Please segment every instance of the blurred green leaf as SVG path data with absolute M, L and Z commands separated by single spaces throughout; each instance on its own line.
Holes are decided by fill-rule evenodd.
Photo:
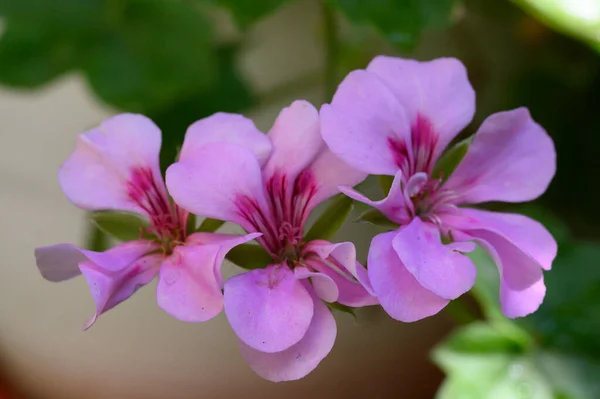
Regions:
M 197 225 L 197 218 L 195 214 L 189 213 L 188 216 L 186 224 L 186 234 L 188 235 L 192 234 L 196 231 Z
M 431 175 L 436 178 L 441 177 L 444 181 L 451 175 L 465 156 L 471 144 L 473 137 L 470 137 L 456 144 L 456 145 L 444 152 L 437 162 Z
M 340 304 L 336 302 L 331 303 L 329 302 L 324 302 L 327 307 L 331 310 L 335 310 L 344 313 L 348 314 L 352 316 L 355 322 L 357 321 L 357 317 L 355 313 L 354 309 L 348 306 Z
M 125 242 L 139 239 L 148 234 L 144 232 L 150 225 L 148 221 L 134 213 L 118 211 L 97 211 L 92 213 L 91 218 L 92 223 L 105 233 L 117 239 L 117 240 Z
M 401 1 L 391 0 L 361 1 L 357 0 L 328 0 L 339 8 L 351 21 L 360 24 L 371 25 L 384 35 L 386 39 L 402 48 L 413 48 L 422 30 L 426 28 L 437 28 L 445 26 L 449 19 L 455 0 L 405 0 Z
M 273 263 L 273 259 L 262 246 L 250 243 L 246 243 L 237 246 L 230 250 L 226 256 L 226 259 L 243 268 L 251 270 L 252 269 L 263 268 L 272 263 Z
M 195 231 L 198 232 L 214 232 L 220 228 L 225 222 L 220 220 L 208 218 L 205 218 L 200 225 Z
M 87 76 L 96 94 L 105 101 L 120 108 L 138 112 L 148 112 L 163 109 L 182 97 L 201 91 L 209 86 L 214 79 L 216 63 L 212 49 L 210 28 L 202 14 L 192 5 L 184 2 L 159 0 L 154 1 L 128 0 L 121 5 L 113 20 L 111 29 L 94 43 L 84 67 Z
M 232 13 L 238 24 L 243 29 L 245 29 L 253 23 L 262 18 L 272 13 L 284 4 L 290 2 L 290 0 L 208 0 L 212 3 L 227 8 Z
M 384 195 L 387 196 L 392 186 L 394 178 L 394 176 L 382 175 L 378 175 L 377 177 L 379 185 Z
M 327 240 L 332 238 L 342 226 L 352 209 L 354 200 L 342 194 L 338 194 L 336 197 L 332 198 L 330 205 L 326 208 L 320 216 L 314 223 L 304 237 L 306 241 L 309 241 L 319 239 Z
M 104 251 L 109 248 L 109 241 L 107 235 L 95 225 L 91 225 L 86 234 L 86 241 L 84 247 L 89 250 L 100 252 Z
M 399 227 L 399 225 L 390 220 L 381 212 L 377 209 L 373 208 L 362 213 L 356 220 L 356 222 L 365 222 L 373 224 L 379 226 L 387 227 L 395 229 Z

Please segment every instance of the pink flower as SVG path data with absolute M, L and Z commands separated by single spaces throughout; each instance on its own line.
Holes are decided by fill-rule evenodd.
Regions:
M 355 249 L 351 243 L 332 244 L 321 240 L 306 242 L 303 237 L 306 220 L 315 206 L 338 192 L 339 184 L 354 185 L 366 176 L 350 168 L 332 155 L 321 138 L 318 111 L 307 102 L 297 101 L 280 113 L 268 136 L 262 135 L 257 141 L 262 146 L 266 143 L 273 149 L 258 156 L 242 146 L 225 142 L 208 144 L 198 142 L 212 130 L 247 132 L 248 136 L 256 137 L 260 133 L 251 121 L 238 115 L 210 117 L 191 127 L 185 139 L 180 159 L 167 170 L 167 185 L 172 196 L 185 209 L 213 218 L 237 223 L 247 231 L 263 233 L 257 240 L 272 257 L 273 263 L 262 269 L 257 269 L 231 277 L 224 285 L 225 312 L 233 329 L 239 337 L 243 356 L 259 375 L 272 381 L 292 380 L 301 378 L 313 370 L 332 348 L 336 334 L 336 326 L 332 314 L 322 300 L 356 307 L 377 303 L 371 294 L 366 271 L 356 260 Z
M 475 94 L 468 81 L 465 68 L 458 60 L 449 58 L 423 62 L 381 56 L 375 58 L 366 69 L 351 72 L 340 85 L 330 105 L 324 105 L 321 110 L 322 134 L 331 151 L 350 165 L 366 173 L 394 176 L 393 184 L 387 198 L 375 202 L 348 188 L 342 189 L 348 196 L 377 208 L 388 218 L 401 226 L 398 230 L 378 235 L 372 240 L 368 260 L 368 274 L 374 290 L 383 307 L 393 318 L 404 321 L 414 321 L 437 313 L 452 300 L 469 290 L 475 282 L 476 267 L 464 253 L 472 251 L 477 243 L 489 252 L 497 265 L 501 277 L 500 298 L 503 313 L 510 318 L 524 316 L 538 309 L 545 295 L 542 269 L 549 270 L 557 251 L 556 242 L 541 224 L 522 215 L 491 212 L 464 207 L 490 201 L 519 202 L 535 199 L 545 191 L 555 172 L 555 150 L 551 139 L 524 108 L 494 114 L 484 121 L 462 162 L 446 180 L 432 174 L 436 162 L 448 144 L 473 118 L 475 107 Z
M 161 132 L 152 121 L 141 115 L 121 114 L 104 121 L 99 127 L 79 135 L 75 150 L 60 169 L 58 176 L 61 187 L 71 202 L 85 210 L 122 210 L 136 213 L 149 220 L 150 226 L 143 236 L 153 237 L 124 243 L 102 253 L 82 249 L 68 243 L 35 249 L 35 254 L 39 270 L 46 279 L 53 281 L 66 280 L 82 273 L 86 278 L 96 305 L 96 312 L 85 324 L 84 329 L 88 328 L 96 321 L 97 317 L 131 296 L 139 288 L 149 283 L 158 275 L 157 302 L 166 312 L 181 320 L 192 322 L 206 321 L 217 315 L 223 309 L 222 283 L 220 267 L 225 255 L 233 247 L 256 237 L 260 234 L 250 234 L 244 237 L 206 233 L 186 234 L 188 213 L 170 201 L 159 169 L 159 152 L 161 144 Z M 241 135 L 233 135 L 232 140 L 240 139 Z

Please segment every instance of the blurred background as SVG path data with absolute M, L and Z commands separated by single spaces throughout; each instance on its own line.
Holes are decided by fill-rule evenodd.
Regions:
M 227 398 L 237 396 L 255 398 L 364 398 L 483 398 L 600 399 L 600 219 L 596 183 L 600 174 L 600 0 L 21 0 L 0 0 L 0 222 L 2 226 L 0 281 L 0 399 L 35 398 Z M 312 374 L 298 382 L 275 384 L 260 380 L 246 365 L 238 352 L 237 340 L 222 315 L 205 324 L 185 324 L 170 317 L 157 307 L 151 285 L 107 314 L 85 334 L 80 327 L 94 308 L 83 278 L 56 285 L 43 280 L 35 267 L 33 247 L 71 241 L 96 249 L 106 245 L 106 238 L 62 195 L 56 180 L 57 169 L 73 149 L 76 134 L 91 128 L 111 114 L 124 111 L 145 113 L 163 129 L 162 166 L 172 163 L 188 124 L 217 111 L 241 112 L 252 117 L 265 132 L 281 108 L 299 97 L 319 105 L 329 100 L 338 83 L 348 71 L 363 67 L 377 54 L 390 54 L 425 60 L 445 56 L 459 57 L 466 65 L 477 94 L 477 115 L 464 135 L 472 134 L 489 113 L 525 105 L 554 138 L 558 154 L 558 172 L 548 192 L 534 204 L 507 207 L 489 203 L 489 208 L 523 212 L 543 222 L 559 241 L 559 256 L 551 272 L 546 273 L 547 299 L 536 314 L 513 323 L 497 314 L 497 276 L 485 256 L 479 256 L 480 277 L 473 295 L 437 316 L 412 324 L 396 323 L 376 309 L 357 310 L 357 320 L 346 314 L 338 313 L 338 338 L 333 351 Z M 338 238 L 355 240 L 362 260 L 377 227 L 348 222 Z M 237 267 L 227 264 L 227 273 L 234 273 Z M 367 189 L 377 191 L 374 180 Z

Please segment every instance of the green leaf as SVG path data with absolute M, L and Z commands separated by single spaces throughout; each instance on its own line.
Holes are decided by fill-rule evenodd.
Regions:
M 359 216 L 356 220 L 356 222 L 365 222 L 373 224 L 379 226 L 387 227 L 395 229 L 399 227 L 399 225 L 390 220 L 382 213 L 377 209 L 373 208 L 366 211 Z
M 354 309 L 348 306 L 340 304 L 336 302 L 331 303 L 327 302 L 325 302 L 325 304 L 330 310 L 334 310 L 351 315 L 356 323 L 357 317 L 355 313 Z
M 86 234 L 87 235 L 85 247 L 86 249 L 98 252 L 102 252 L 109 248 L 109 242 L 107 235 L 95 225 L 91 224 Z
M 198 232 L 214 232 L 220 228 L 225 222 L 220 220 L 208 218 L 205 218 L 200 225 L 195 231 Z
M 133 213 L 117 211 L 97 211 L 92 213 L 91 220 L 97 227 L 105 233 L 123 242 L 140 239 L 142 237 L 148 237 L 148 235 L 145 231 L 149 225 L 148 221 Z
M 263 268 L 272 263 L 273 263 L 273 259 L 266 251 L 263 247 L 255 244 L 247 243 L 236 246 L 230 250 L 226 256 L 226 259 L 243 268 L 251 270 L 252 269 Z
M 392 186 L 394 178 L 394 176 L 383 175 L 379 175 L 377 176 L 379 184 L 379 185 L 384 195 L 387 196 Z
M 329 0 L 337 7 L 352 21 L 359 24 L 370 25 L 377 29 L 386 39 L 402 48 L 413 48 L 422 30 L 426 28 L 435 28 L 445 26 L 448 20 L 455 1 L 451 0 L 405 0 L 401 1 L 393 0 L 361 1 L 355 0 Z
M 290 0 L 262 0 L 258 1 L 254 0 L 212 0 L 211 2 L 217 5 L 227 8 L 232 13 L 238 24 L 241 28 L 245 29 L 258 20 L 274 12 L 284 4 L 290 2 Z
M 196 231 L 197 219 L 196 215 L 189 213 L 188 216 L 186 224 L 186 234 L 188 235 L 192 234 Z
M 447 150 L 440 158 L 436 164 L 432 173 L 432 176 L 437 177 L 441 177 L 444 181 L 452 174 L 467 153 L 472 141 L 473 137 L 470 137 L 458 143 L 453 147 Z
M 542 351 L 534 354 L 536 363 L 541 371 L 550 383 L 559 397 L 570 399 L 591 399 L 600 398 L 600 364 L 597 359 L 594 361 L 584 358 L 556 352 Z
M 325 209 L 321 215 L 315 222 L 305 236 L 305 240 L 309 241 L 317 239 L 322 239 L 327 240 L 332 238 L 342 226 L 352 209 L 353 205 L 352 199 L 342 194 L 339 194 L 331 200 L 330 205 Z
M 83 68 L 92 87 L 98 96 L 106 102 L 126 110 L 147 113 L 163 109 L 181 98 L 203 90 L 210 86 L 214 79 L 216 64 L 211 42 L 211 31 L 207 22 L 198 9 L 191 4 L 179 1 L 158 1 L 128 0 L 119 4 L 110 26 L 98 39 L 91 43 L 90 53 Z

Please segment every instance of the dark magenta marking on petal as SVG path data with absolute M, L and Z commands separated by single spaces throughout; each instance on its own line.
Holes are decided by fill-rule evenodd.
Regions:
M 426 117 L 421 114 L 418 114 L 415 122 L 411 129 L 411 135 L 414 163 L 412 170 L 412 174 L 419 172 L 425 172 L 429 175 L 433 169 L 434 163 L 434 153 L 439 137 L 432 124 Z

